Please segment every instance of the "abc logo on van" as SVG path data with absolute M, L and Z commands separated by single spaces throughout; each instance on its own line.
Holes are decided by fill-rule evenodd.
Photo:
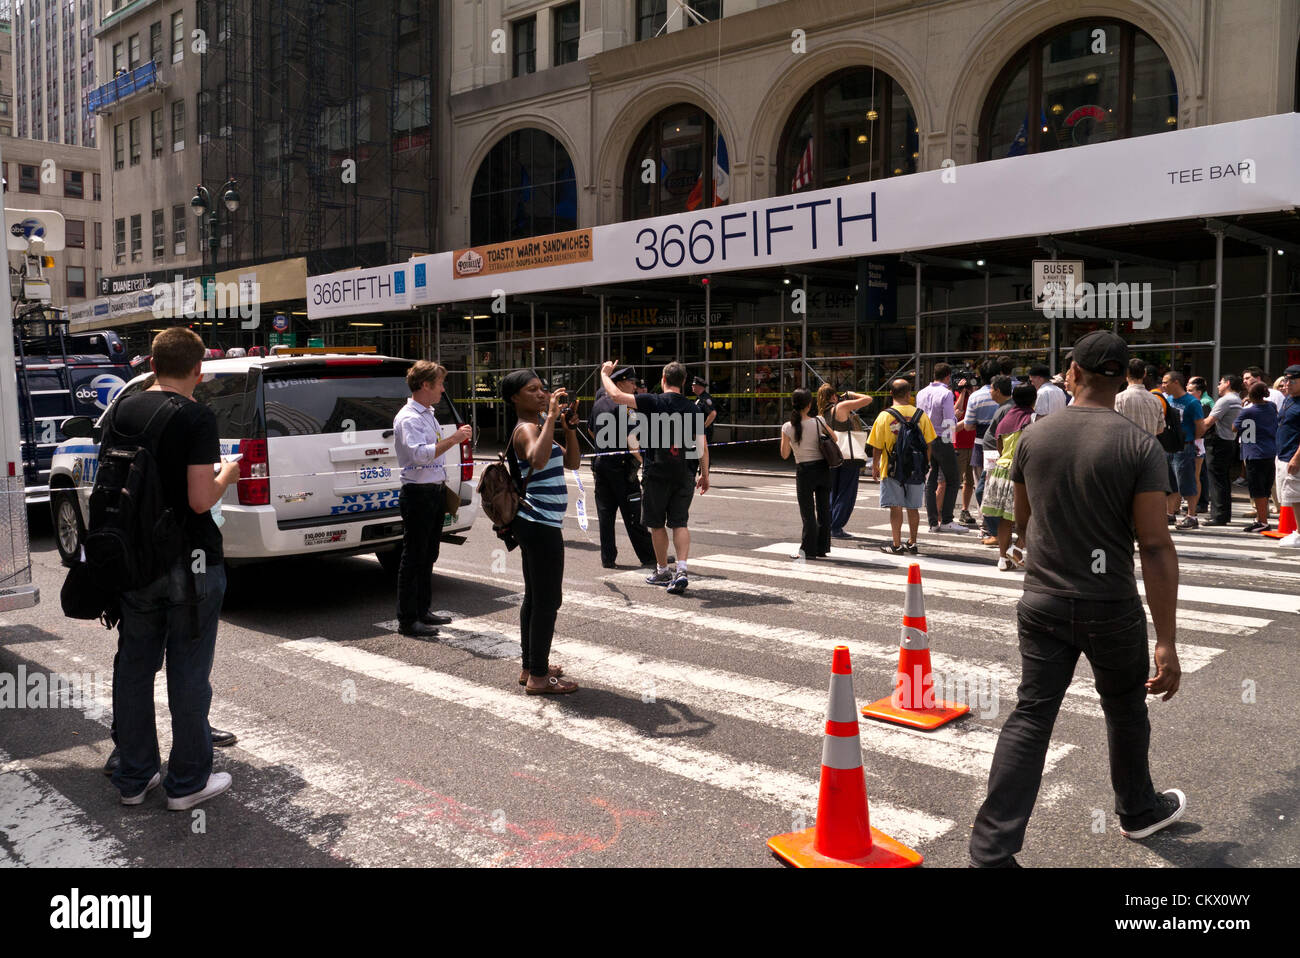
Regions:
M 125 386 L 125 382 L 119 377 L 113 374 L 104 373 L 96 376 L 76 388 L 75 395 L 76 399 L 83 402 L 94 402 L 98 408 L 105 409 L 120 390 Z

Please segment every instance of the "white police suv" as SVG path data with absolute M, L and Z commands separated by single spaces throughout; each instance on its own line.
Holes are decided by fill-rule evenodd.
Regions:
M 344 554 L 375 552 L 387 571 L 395 572 L 400 561 L 402 522 L 398 509 L 400 482 L 391 423 L 410 395 L 404 379 L 411 360 L 372 355 L 327 354 L 205 360 L 194 398 L 216 413 L 222 454 L 240 453 L 240 480 L 226 492 L 222 505 L 224 553 L 228 564 L 317 553 Z M 51 505 L 58 549 L 65 563 L 78 553 L 98 460 L 97 426 L 85 417 L 64 423 L 64 435 L 73 436 L 55 449 L 50 474 Z M 471 444 L 465 441 L 446 453 L 447 483 L 459 497 L 460 509 L 444 521 L 444 537 L 466 534 L 478 515 Z M 444 437 L 457 429 L 461 419 L 446 393 L 436 413 Z M 153 384 L 152 373 L 132 379 L 114 399 L 114 403 Z

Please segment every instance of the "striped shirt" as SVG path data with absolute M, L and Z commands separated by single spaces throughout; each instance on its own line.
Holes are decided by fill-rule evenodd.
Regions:
M 964 419 L 964 423 L 971 426 L 986 425 L 991 421 L 999 406 L 991 397 L 991 389 L 989 385 L 983 385 L 972 394 L 967 402 Z
M 549 459 L 542 469 L 534 472 L 530 463 L 523 459 L 519 461 L 521 478 L 528 480 L 523 498 L 519 504 L 518 515 L 527 520 L 561 529 L 567 509 L 567 487 L 564 475 L 563 448 L 553 441 Z

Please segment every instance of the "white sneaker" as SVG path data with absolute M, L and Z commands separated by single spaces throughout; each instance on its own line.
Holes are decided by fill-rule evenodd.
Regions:
M 221 772 L 211 773 L 204 788 L 197 792 L 179 797 L 168 797 L 167 806 L 169 810 L 183 810 L 188 809 L 227 790 L 233 782 L 230 773 Z
M 1277 544 L 1281 547 L 1300 547 L 1300 531 L 1295 531 L 1278 540 Z
M 970 530 L 966 527 L 954 522 L 939 525 L 937 531 L 941 533 L 967 534 Z
M 121 795 L 120 800 L 121 804 L 127 806 L 133 806 L 142 804 L 145 800 L 149 792 L 161 784 L 161 777 L 160 773 L 155 773 L 141 792 L 134 796 Z
M 997 567 L 999 571 L 1012 571 L 1016 568 L 1008 556 L 1000 556 L 997 563 Z

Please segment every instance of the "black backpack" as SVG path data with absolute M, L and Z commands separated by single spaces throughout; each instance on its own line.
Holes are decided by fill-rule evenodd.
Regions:
M 904 484 L 919 484 L 925 481 L 928 470 L 927 443 L 919 426 L 919 421 L 924 412 L 918 408 L 910 419 L 905 419 L 893 406 L 886 409 L 900 424 L 893 448 L 888 457 L 888 477 Z
M 1162 403 L 1164 411 L 1164 429 L 1156 436 L 1163 450 L 1170 453 L 1176 453 L 1181 452 L 1184 446 L 1180 409 L 1176 409 L 1163 393 L 1154 393 Z
M 184 401 L 170 395 L 155 411 L 139 434 L 120 434 L 114 427 L 121 403 L 115 406 L 105 427 L 96 477 L 89 500 L 89 525 L 84 545 L 89 575 L 103 591 L 115 595 L 145 587 L 167 573 L 187 549 L 181 521 L 163 499 L 160 473 L 153 449 Z

